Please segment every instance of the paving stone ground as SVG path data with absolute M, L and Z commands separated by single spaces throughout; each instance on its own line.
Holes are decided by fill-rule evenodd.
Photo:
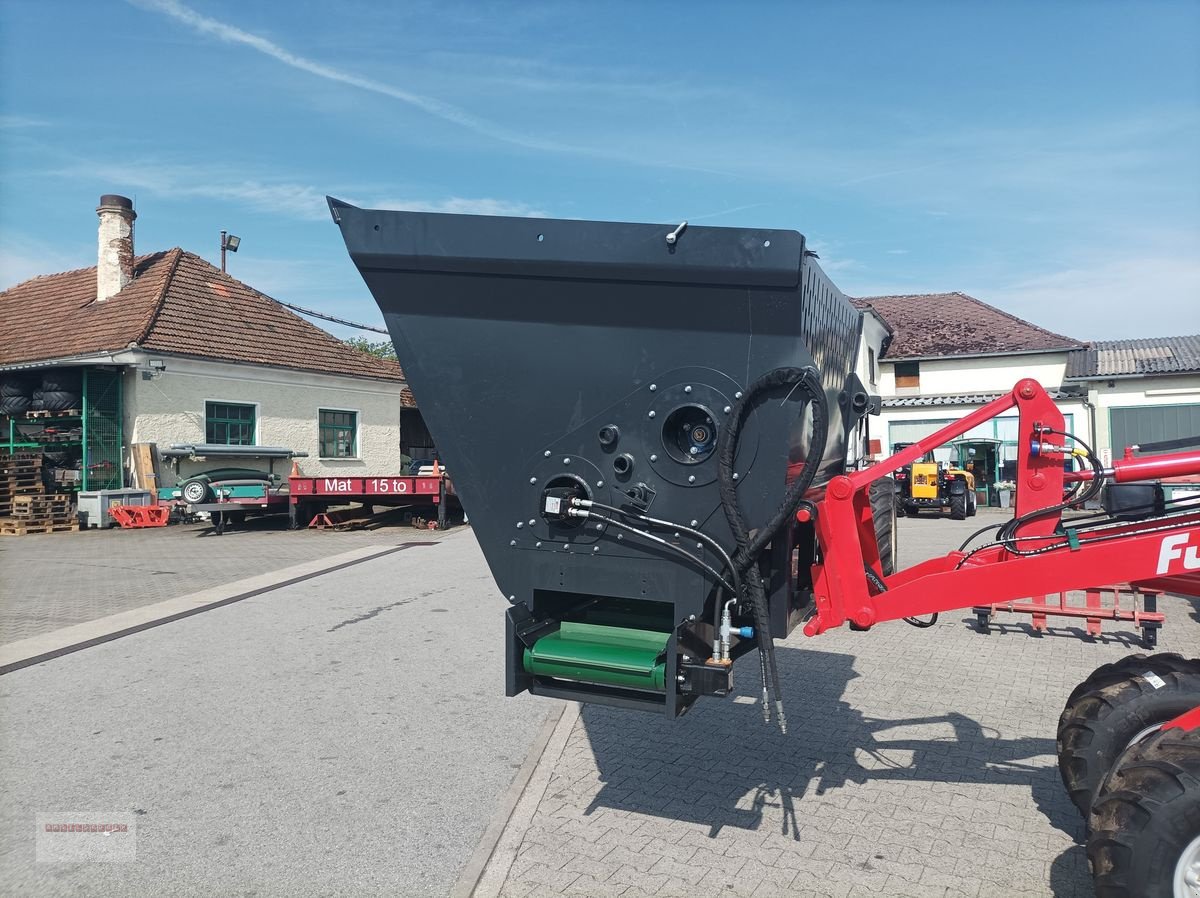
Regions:
M 777 648 L 791 733 L 786 736 L 763 724 L 756 694 L 756 661 L 752 654 L 738 663 L 741 691 L 730 700 L 704 699 L 682 720 L 670 721 L 647 714 L 586 705 L 560 756 L 542 758 L 553 770 L 501 891 L 504 896 L 793 896 L 970 896 L 974 898 L 1091 896 L 1081 820 L 1062 788 L 1055 763 L 1055 724 L 1068 692 L 1098 665 L 1139 649 L 1134 629 L 1109 625 L 1101 639 L 1081 638 L 1081 629 L 1066 626 L 1038 638 L 1016 621 L 990 636 L 973 631 L 971 614 L 956 611 L 925 631 L 894 622 L 865 633 L 842 630 L 808 640 L 798 632 Z M 970 521 L 901 520 L 901 558 L 905 564 L 951 549 L 987 518 Z M 1195 653 L 1200 641 L 1200 612 L 1186 600 L 1167 597 L 1160 650 Z
M 218 536 L 204 523 L 138 530 L 99 530 L 0 538 L 0 645 L 70 626 L 364 546 L 392 546 L 409 541 L 438 538 L 440 534 L 399 526 L 370 531 L 288 531 L 280 517 L 251 519 L 246 527 Z

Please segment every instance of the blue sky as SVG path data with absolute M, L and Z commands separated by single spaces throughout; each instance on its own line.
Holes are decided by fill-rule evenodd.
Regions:
M 378 207 L 797 229 L 808 236 L 834 280 L 850 295 L 961 290 L 1081 340 L 1200 333 L 1200 3 L 518 3 L 107 0 L 0 4 L 0 288 L 33 275 L 95 264 L 95 207 L 101 192 L 135 197 L 139 253 L 180 245 L 215 261 L 222 227 L 243 238 L 229 271 L 276 298 L 373 324 L 381 321 L 326 212 L 324 194 Z

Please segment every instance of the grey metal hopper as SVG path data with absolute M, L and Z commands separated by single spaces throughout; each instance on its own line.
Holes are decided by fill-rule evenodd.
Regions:
M 843 470 L 847 435 L 858 419 L 846 397 L 862 390 L 854 374 L 861 315 L 823 274 L 799 232 L 365 210 L 331 198 L 330 208 L 355 264 L 382 311 L 404 371 L 499 587 L 514 605 L 509 615 L 509 688 L 637 706 L 645 698 L 634 691 L 537 677 L 521 664 L 521 630 L 568 620 L 669 632 L 667 683 L 675 684 L 680 644 L 703 656 L 716 594 L 714 578 L 673 551 L 604 522 L 565 521 L 546 514 L 547 493 L 565 490 L 611 507 L 622 507 L 696 527 L 733 550 L 733 535 L 720 507 L 716 444 L 741 391 L 763 373 L 784 367 L 815 367 L 829 407 L 829 433 L 813 489 Z M 734 462 L 739 500 L 750 524 L 769 518 L 808 449 L 807 400 L 799 391 L 781 388 L 766 395 L 748 416 Z M 774 635 L 785 635 L 805 598 L 791 576 L 791 537 L 772 548 L 768 585 Z M 692 700 L 669 686 L 650 703 L 677 714 Z M 663 535 L 719 569 L 721 560 L 695 539 Z

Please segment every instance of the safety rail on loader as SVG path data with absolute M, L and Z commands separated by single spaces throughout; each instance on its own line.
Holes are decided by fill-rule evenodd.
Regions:
M 1120 581 L 1190 595 L 1200 595 L 1200 502 L 1166 502 L 1147 479 L 1200 472 L 1200 451 L 1127 459 L 1104 467 L 1087 443 L 1065 430 L 1063 416 L 1043 388 L 1033 380 L 872 467 L 848 472 L 845 448 L 863 416 L 880 407 L 855 374 L 862 317 L 821 271 L 800 233 L 784 231 L 490 217 L 364 210 L 329 199 L 350 254 L 384 314 L 401 362 L 446 460 L 493 575 L 511 604 L 506 621 L 508 695 L 522 691 L 679 715 L 701 696 L 731 693 L 734 660 L 756 647 L 764 717 L 787 730 L 773 644 L 799 624 L 810 637 L 844 625 L 863 630 L 894 619 L 930 627 L 939 612 Z M 1156 654 L 1102 667 L 1069 698 L 1059 730 L 1060 768 L 1074 802 L 1091 815 L 1093 871 L 1106 894 L 1155 895 L 1200 884 L 1200 662 Z M 896 571 L 894 472 L 993 417 L 1015 410 L 1020 422 L 1013 519 L 979 531 L 957 551 Z M 1135 771 L 1150 763 L 1171 771 L 1176 788 L 1137 779 Z M 1104 494 L 1105 511 L 1063 520 L 1063 512 Z M 1068 475 L 1063 461 L 1072 454 L 1086 459 L 1090 469 Z M 1100 721 L 1097 702 L 1125 711 Z

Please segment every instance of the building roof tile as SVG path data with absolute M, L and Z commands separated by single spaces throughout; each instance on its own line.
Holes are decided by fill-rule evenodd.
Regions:
M 1200 334 L 1169 337 L 1091 342 L 1068 354 L 1066 378 L 1085 378 L 1184 373 L 1200 371 Z
M 177 248 L 136 258 L 133 281 L 105 302 L 96 302 L 96 271 L 95 267 L 33 278 L 0 293 L 0 365 L 12 365 L 124 350 L 133 344 L 148 350 L 224 361 L 397 381 L 403 381 L 403 372 L 395 361 L 379 359 L 352 347 L 192 253 Z
M 1066 350 L 1081 347 L 1080 341 L 1046 330 L 961 292 L 879 296 L 851 300 L 859 309 L 873 309 L 892 328 L 893 336 L 884 356 L 890 360 L 953 356 L 1001 355 L 1019 352 Z

